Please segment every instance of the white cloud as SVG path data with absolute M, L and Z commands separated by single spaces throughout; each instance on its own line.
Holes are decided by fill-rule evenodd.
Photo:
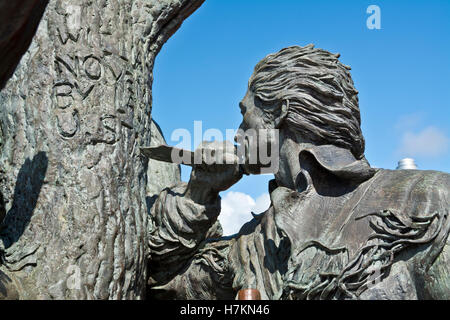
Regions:
M 401 157 L 426 157 L 431 158 L 440 156 L 446 153 L 449 148 L 450 140 L 444 131 L 434 126 L 428 126 L 424 128 L 422 125 L 427 115 L 422 112 L 417 112 L 415 113 L 407 114 L 400 117 L 396 123 L 395 127 L 398 132 L 404 132 L 401 136 L 401 142 L 400 146 L 397 150 L 397 155 Z M 423 129 L 419 130 L 421 126 Z
M 258 215 L 270 207 L 270 198 L 269 194 L 264 194 L 260 196 L 255 200 L 250 196 L 244 193 L 239 192 L 229 191 L 222 198 L 221 206 L 222 208 L 219 218 L 221 224 L 225 235 L 230 235 L 238 232 L 242 225 L 252 219 L 251 211 L 252 211 Z
M 256 202 L 255 206 L 252 209 L 253 212 L 257 214 L 259 214 L 265 211 L 269 208 L 271 202 L 270 197 L 271 196 L 267 193 L 265 193 L 257 198 L 255 202 Z
M 449 147 L 449 143 L 450 139 L 446 136 L 444 132 L 438 128 L 433 126 L 430 126 L 417 133 L 411 131 L 405 132 L 402 137 L 401 145 L 399 149 L 399 152 L 402 157 L 412 157 L 416 156 L 435 157 L 442 155 L 446 153 Z
M 401 145 L 399 149 L 399 152 L 402 157 L 406 156 L 407 157 L 421 156 L 428 157 L 436 157 L 442 155 L 446 153 L 449 147 L 449 139 L 442 130 L 432 126 L 430 126 L 417 133 L 409 131 L 404 133 L 402 139 Z

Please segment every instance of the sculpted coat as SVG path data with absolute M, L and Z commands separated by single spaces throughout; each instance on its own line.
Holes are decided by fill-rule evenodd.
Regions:
M 241 288 L 257 288 L 263 299 L 450 299 L 449 229 L 450 174 L 435 171 L 372 169 L 364 156 L 364 140 L 361 132 L 357 92 L 353 86 L 348 67 L 338 61 L 338 56 L 312 46 L 287 48 L 268 56 L 257 65 L 249 83 L 249 89 L 240 106 L 244 119 L 239 129 L 279 129 L 279 167 L 269 185 L 271 206 L 244 225 L 238 234 L 224 238 L 217 218 L 220 212 L 220 193 L 243 176 L 235 167 L 213 171 L 200 166 L 194 167 L 190 181 L 163 190 L 152 208 L 149 227 L 150 267 L 150 296 L 159 299 L 234 299 Z M 257 174 L 258 168 L 248 166 L 244 173 Z

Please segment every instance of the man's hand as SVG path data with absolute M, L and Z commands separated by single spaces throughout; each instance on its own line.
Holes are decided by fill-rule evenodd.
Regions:
M 244 174 L 237 155 L 235 146 L 230 141 L 218 142 L 203 142 L 201 146 L 195 151 L 195 163 L 193 167 L 186 195 L 198 203 L 207 203 L 213 201 L 217 198 L 219 192 L 226 190 L 239 181 Z

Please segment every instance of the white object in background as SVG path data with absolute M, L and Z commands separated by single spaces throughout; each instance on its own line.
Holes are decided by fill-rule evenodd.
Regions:
M 415 163 L 414 159 L 410 158 L 406 158 L 401 160 L 400 160 L 396 169 L 399 170 L 413 170 L 418 169 Z

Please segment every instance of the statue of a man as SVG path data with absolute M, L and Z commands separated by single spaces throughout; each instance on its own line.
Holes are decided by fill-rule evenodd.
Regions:
M 279 129 L 279 168 L 269 186 L 271 205 L 269 209 L 244 225 L 236 236 L 222 237 L 218 216 L 220 212 L 220 193 L 241 179 L 242 173 L 238 165 L 218 166 L 195 165 L 189 182 L 162 191 L 152 208 L 150 228 L 150 295 L 157 298 L 178 299 L 233 299 L 241 288 L 254 288 L 260 291 L 262 299 L 450 299 L 450 248 L 448 238 L 449 230 L 450 174 L 434 171 L 372 169 L 364 156 L 364 139 L 361 131 L 358 99 L 348 67 L 338 61 L 339 56 L 310 46 L 290 47 L 269 55 L 257 64 L 250 79 L 247 94 L 239 105 L 244 119 L 239 129 Z M 246 167 L 247 173 L 258 173 L 258 165 Z

